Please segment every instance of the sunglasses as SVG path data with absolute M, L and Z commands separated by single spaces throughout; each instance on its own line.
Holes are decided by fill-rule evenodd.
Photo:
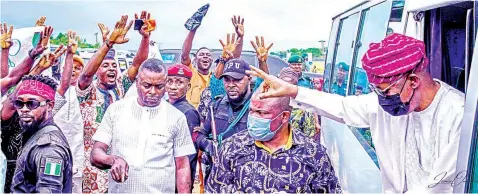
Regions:
M 41 106 L 45 106 L 46 105 L 48 101 L 44 101 L 40 102 L 36 100 L 30 100 L 25 102 L 20 100 L 16 100 L 14 101 L 13 102 L 13 106 L 17 109 L 21 109 L 26 105 L 28 109 L 32 110 L 37 108 Z
M 390 89 L 392 87 L 398 83 L 399 81 L 405 77 L 407 76 L 402 76 L 402 77 L 398 79 L 398 80 L 391 84 L 389 86 L 382 90 L 378 88 L 378 87 L 373 84 L 369 84 L 369 88 L 373 91 L 378 95 L 382 97 L 385 97 L 388 92 Z

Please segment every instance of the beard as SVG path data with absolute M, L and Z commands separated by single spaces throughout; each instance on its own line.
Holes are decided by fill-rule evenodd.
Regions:
M 46 111 L 45 111 L 38 120 L 33 119 L 32 121 L 27 123 L 20 119 L 20 121 L 19 123 L 21 127 L 23 132 L 34 131 L 38 130 L 38 129 L 40 125 L 43 121 L 45 117 L 46 113 Z

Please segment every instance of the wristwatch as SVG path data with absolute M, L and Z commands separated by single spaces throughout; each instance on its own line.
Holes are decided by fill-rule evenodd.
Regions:
M 110 47 L 110 41 L 107 39 L 105 42 L 105 43 L 109 50 L 110 49 L 111 49 L 113 44 L 112 43 Z
M 226 64 L 228 60 L 224 58 L 221 56 L 219 59 L 219 63 Z

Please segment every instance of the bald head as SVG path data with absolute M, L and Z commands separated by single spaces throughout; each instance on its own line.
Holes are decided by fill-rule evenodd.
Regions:
M 278 97 L 262 99 L 259 98 L 260 91 L 256 90 L 252 96 L 251 99 L 251 106 L 256 105 L 262 109 L 267 109 L 272 113 L 279 113 L 285 111 L 289 111 L 291 110 L 290 103 L 290 97 Z

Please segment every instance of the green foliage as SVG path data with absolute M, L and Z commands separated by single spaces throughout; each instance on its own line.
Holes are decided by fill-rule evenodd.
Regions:
M 322 50 L 318 48 L 309 48 L 305 49 L 299 48 L 301 49 L 296 48 L 292 48 L 286 51 L 280 51 L 272 52 L 269 54 L 278 56 L 282 58 L 286 58 L 288 52 L 291 53 L 292 57 L 294 55 L 298 55 L 305 58 L 306 56 L 307 58 L 307 53 L 312 53 L 312 57 L 320 57 L 322 54 Z
M 60 33 L 54 39 L 53 35 L 50 39 L 50 44 L 59 45 L 61 44 L 66 45 L 68 44 L 68 38 L 66 34 Z M 80 48 L 99 48 L 100 44 L 99 43 L 93 44 L 91 44 L 86 42 L 86 39 L 83 39 L 78 42 L 79 49 Z

